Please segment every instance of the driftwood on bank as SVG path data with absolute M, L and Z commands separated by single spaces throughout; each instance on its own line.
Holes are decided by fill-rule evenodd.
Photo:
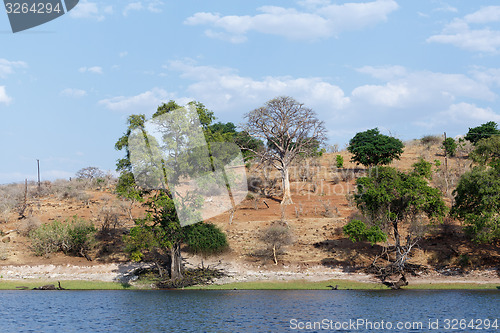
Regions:
M 42 286 L 33 288 L 33 290 L 66 290 L 66 288 L 63 288 L 58 280 L 58 287 L 52 284 Z

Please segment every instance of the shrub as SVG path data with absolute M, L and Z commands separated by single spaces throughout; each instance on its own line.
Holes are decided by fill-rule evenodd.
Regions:
M 30 232 L 29 236 L 31 240 L 31 248 L 35 254 L 40 256 L 44 255 L 47 256 L 51 253 L 59 251 L 66 251 L 69 247 L 68 243 L 69 237 L 68 238 L 67 228 L 60 222 L 57 220 L 49 224 L 42 225 L 34 230 Z
M 31 216 L 21 220 L 17 230 L 22 236 L 28 237 L 31 232 L 41 226 L 41 222 L 38 218 L 34 216 Z
M 74 216 L 72 221 L 68 221 L 64 224 L 56 220 L 51 223 L 42 225 L 30 232 L 29 236 L 31 240 L 31 248 L 37 256 L 43 255 L 48 256 L 52 253 L 61 251 L 67 254 L 70 253 L 87 257 L 86 253 L 94 247 L 95 243 L 95 234 L 96 230 L 92 223 Z
M 343 168 L 343 166 L 344 160 L 342 155 L 336 155 L 336 164 L 337 168 Z
M 186 243 L 192 252 L 204 255 L 210 255 L 222 252 L 228 248 L 228 244 L 226 236 L 218 227 L 210 223 L 197 223 L 186 227 Z
M 378 226 L 374 226 L 367 228 L 366 224 L 359 220 L 353 220 L 343 227 L 343 232 L 347 235 L 350 240 L 354 242 L 363 241 L 369 241 L 373 245 L 378 242 L 382 242 L 387 240 L 387 236 Z
M 442 148 L 445 150 L 446 154 L 453 157 L 456 153 L 457 145 L 456 141 L 452 138 L 448 137 L 442 143 Z
M 418 162 L 417 162 L 412 165 L 413 169 L 413 173 L 417 175 L 422 176 L 430 180 L 432 179 L 432 165 L 431 163 L 426 161 L 422 158 L 420 158 Z
M 422 145 L 429 146 L 435 145 L 441 143 L 442 140 L 441 137 L 434 135 L 426 135 L 420 139 Z
M 279 255 L 284 253 L 283 248 L 288 245 L 292 244 L 292 236 L 289 227 L 277 223 L 273 223 L 267 228 L 263 230 L 259 237 L 262 242 L 266 244 L 267 248 L 266 249 L 265 254 L 273 258 L 275 264 L 279 264 L 277 260 Z

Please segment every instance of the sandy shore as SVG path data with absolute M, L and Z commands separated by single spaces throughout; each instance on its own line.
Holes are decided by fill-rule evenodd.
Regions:
M 364 273 L 346 272 L 339 268 L 334 269 L 319 265 L 305 268 L 297 266 L 287 266 L 269 267 L 255 266 L 242 262 L 206 262 L 204 266 L 216 267 L 225 271 L 229 275 L 215 282 L 221 284 L 237 282 L 266 281 L 283 281 L 302 280 L 314 282 L 336 279 L 370 283 L 380 283 L 377 279 Z M 138 269 L 149 265 L 138 263 L 129 262 L 125 263 L 95 264 L 90 266 L 62 265 L 10 265 L 0 266 L 0 280 L 22 280 L 29 279 L 52 280 L 86 280 L 90 281 L 119 282 L 135 280 L 134 272 Z M 434 272 L 415 277 L 411 276 L 408 277 L 410 284 L 463 283 L 492 284 L 500 284 L 500 277 L 497 271 L 492 269 L 485 271 L 471 271 L 465 274 L 458 274 L 452 271 Z

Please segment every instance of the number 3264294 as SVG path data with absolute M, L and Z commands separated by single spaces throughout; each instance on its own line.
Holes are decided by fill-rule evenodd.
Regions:
M 29 4 L 30 3 L 18 3 L 20 2 L 10 3 L 5 3 L 7 14 L 44 14 L 59 13 L 64 10 L 60 8 L 60 4 L 53 5 L 52 3 L 46 3 L 42 2 Z

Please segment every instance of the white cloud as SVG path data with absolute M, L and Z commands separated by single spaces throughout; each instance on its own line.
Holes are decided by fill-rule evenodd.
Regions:
M 493 22 L 500 22 L 500 6 L 486 6 L 471 14 L 466 15 L 464 18 L 465 21 L 469 23 L 483 24 Z
M 0 86 L 0 103 L 2 103 L 8 105 L 12 100 L 12 98 L 8 96 L 6 91 L 5 86 Z
M 158 13 L 162 12 L 162 9 L 160 8 L 163 4 L 163 2 L 159 0 L 150 0 L 145 3 L 145 4 L 141 1 L 133 2 L 126 5 L 122 12 L 124 16 L 128 16 L 129 13 L 133 11 L 139 11 L 146 10 L 153 13 Z
M 98 103 L 110 110 L 123 112 L 129 114 L 149 114 L 154 112 L 158 106 L 165 102 L 167 102 L 171 99 L 175 99 L 175 95 L 167 92 L 166 90 L 159 88 L 153 88 L 153 89 L 134 96 L 120 96 L 102 100 Z M 190 102 L 185 100 L 176 100 L 180 103 L 185 103 Z
M 95 66 L 91 67 L 83 67 L 79 68 L 79 72 L 83 73 L 90 72 L 88 73 L 99 74 L 103 74 L 103 72 L 102 67 L 98 66 Z
M 132 11 L 139 11 L 143 9 L 144 8 L 141 2 L 134 2 L 126 5 L 123 11 L 123 15 L 128 17 L 128 13 Z
M 381 66 L 377 67 L 369 66 L 365 66 L 357 69 L 358 72 L 370 75 L 378 79 L 386 80 L 390 80 L 398 77 L 407 76 L 407 69 L 402 66 L 395 66 Z
M 490 107 L 482 108 L 470 103 L 460 102 L 462 103 L 452 104 L 445 110 L 418 121 L 414 121 L 416 125 L 429 128 L 440 126 L 444 126 L 452 124 L 458 124 L 463 125 L 464 128 L 471 127 L 490 121 L 500 122 L 500 114 L 494 112 Z
M 500 46 L 500 31 L 485 24 L 500 22 L 500 6 L 488 6 L 482 8 L 475 12 L 467 15 L 462 18 L 456 18 L 445 26 L 440 34 L 434 35 L 428 38 L 427 41 L 453 45 L 466 50 L 490 53 L 498 53 Z M 475 28 L 470 25 L 482 25 L 481 27 Z
M 128 54 L 128 52 L 126 51 L 122 51 L 124 52 L 120 52 L 119 55 L 120 58 L 126 57 Z
M 345 97 L 343 91 L 338 86 L 328 83 L 324 79 L 316 77 L 308 78 L 294 78 L 289 76 L 279 77 L 270 76 L 259 79 L 241 76 L 234 69 L 205 66 L 199 66 L 190 61 L 171 61 L 166 69 L 181 72 L 180 77 L 194 81 L 186 90 L 198 100 L 203 101 L 212 108 L 222 112 L 232 112 L 236 109 L 244 109 L 248 111 L 259 106 L 267 100 L 280 95 L 289 95 L 304 103 L 313 107 L 317 106 L 329 110 L 338 110 L 344 108 L 349 102 L 349 98 Z
M 100 6 L 95 2 L 91 2 L 87 0 L 81 0 L 75 8 L 69 12 L 70 17 L 80 19 L 93 19 L 99 21 L 105 20 L 105 15 L 113 14 L 113 6 Z
M 6 59 L 0 58 L 0 78 L 5 78 L 9 75 L 13 74 L 16 68 L 26 68 L 27 66 L 26 62 L 20 61 L 10 61 Z
M 242 16 L 231 15 L 227 16 L 222 16 L 218 13 L 197 12 L 183 22 L 188 25 L 208 25 L 212 27 L 205 31 L 206 36 L 237 42 L 242 42 L 246 40 L 246 34 L 251 31 L 281 36 L 291 39 L 300 40 L 323 39 L 337 36 L 342 32 L 350 30 L 358 30 L 387 20 L 388 15 L 399 7 L 394 0 L 376 0 L 371 2 L 347 3 L 340 5 L 332 4 L 328 1 L 316 0 L 305 0 L 298 3 L 305 7 L 305 11 L 294 8 L 287 8 L 275 6 L 263 6 L 257 9 L 261 13 L 253 16 L 246 15 Z
M 408 72 L 405 68 L 400 66 L 376 67 L 365 66 L 357 70 L 388 82 L 380 85 L 366 85 L 355 88 L 352 93 L 352 97 L 353 101 L 371 104 L 375 106 L 386 107 L 409 108 L 420 105 L 434 104 L 439 107 L 452 103 L 456 100 L 462 98 L 471 98 L 488 101 L 494 100 L 497 96 L 486 84 L 462 74 L 452 74 L 424 71 Z
M 79 89 L 67 88 L 61 91 L 61 95 L 69 97 L 79 98 L 83 97 L 87 95 L 87 93 L 85 90 Z

